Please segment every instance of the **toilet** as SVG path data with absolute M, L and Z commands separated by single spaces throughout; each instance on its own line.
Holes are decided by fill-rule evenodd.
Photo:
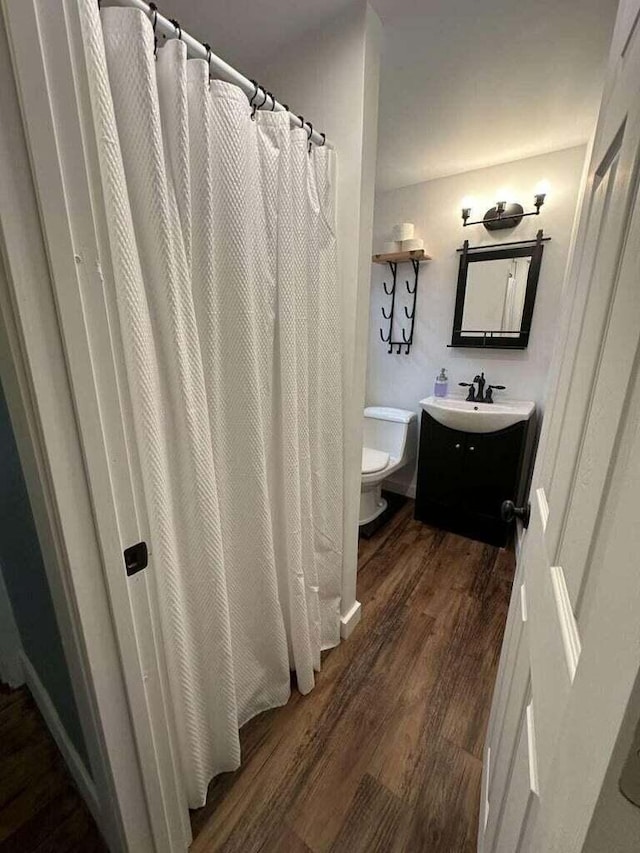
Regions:
M 383 513 L 387 506 L 387 502 L 381 495 L 382 482 L 396 471 L 409 463 L 415 457 L 415 440 L 413 424 L 416 420 L 415 412 L 394 408 L 373 406 L 364 408 L 361 489 L 359 524 L 366 525 Z

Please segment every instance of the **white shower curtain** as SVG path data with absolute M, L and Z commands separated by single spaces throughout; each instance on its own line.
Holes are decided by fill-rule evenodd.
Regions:
M 255 714 L 288 701 L 292 669 L 304 694 L 313 688 L 321 650 L 339 643 L 342 544 L 342 449 L 341 338 L 334 216 L 334 152 L 322 147 L 308 151 L 306 132 L 290 127 L 287 113 L 258 112 L 253 120 L 246 95 L 229 83 L 209 80 L 207 62 L 187 59 L 185 43 L 172 39 L 155 54 L 151 22 L 139 10 L 113 7 L 98 13 L 94 0 L 80 0 L 92 109 L 92 127 L 99 156 L 102 201 L 106 213 L 115 290 L 150 527 L 152 575 L 156 580 L 182 766 L 190 807 L 202 806 L 211 777 L 240 764 L 238 728 Z

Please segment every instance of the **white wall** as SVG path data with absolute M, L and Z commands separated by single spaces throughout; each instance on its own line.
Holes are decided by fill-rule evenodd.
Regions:
M 449 376 L 449 392 L 461 392 L 457 382 L 470 380 L 483 369 L 489 382 L 508 386 L 503 396 L 533 400 L 542 408 L 556 329 L 561 293 L 586 148 L 578 147 L 413 185 L 375 196 L 374 249 L 380 252 L 395 222 L 412 221 L 433 260 L 421 265 L 413 346 L 410 355 L 388 355 L 386 345 L 380 340 L 379 327 L 387 328 L 380 309 L 390 301 L 383 292 L 382 281 L 390 281 L 388 268 L 373 264 L 371 287 L 367 395 L 368 405 L 389 405 L 419 411 L 418 401 L 431 394 L 438 369 L 446 366 Z M 545 244 L 529 347 L 522 351 L 476 350 L 465 348 L 447 348 L 451 338 L 459 259 L 456 251 L 467 238 L 472 246 L 532 238 L 540 227 L 552 241 Z M 478 201 L 472 217 L 481 219 L 487 209 L 495 203 L 499 191 L 505 188 L 528 210 L 532 209 L 534 187 L 542 180 L 549 181 L 549 192 L 540 216 L 524 219 L 517 229 L 490 233 L 481 225 L 462 228 L 461 200 L 471 195 Z M 411 492 L 412 471 L 399 472 L 396 487 Z M 403 283 L 411 268 L 398 267 L 399 295 L 407 293 Z
M 368 326 L 368 307 L 373 216 L 377 128 L 378 86 L 381 28 L 377 15 L 363 2 L 357 2 L 325 28 L 312 34 L 257 71 L 259 82 L 274 92 L 280 101 L 288 103 L 292 111 L 311 120 L 316 128 L 325 133 L 337 150 L 338 160 L 337 218 L 343 299 L 345 435 L 345 488 L 343 586 L 342 609 L 343 621 L 360 612 L 356 600 L 357 543 L 361 458 L 361 414 L 364 403 Z
M 12 687 L 17 687 L 24 683 L 24 675 L 21 661 L 22 645 L 9 596 L 4 579 L 2 564 L 0 564 L 0 680 Z

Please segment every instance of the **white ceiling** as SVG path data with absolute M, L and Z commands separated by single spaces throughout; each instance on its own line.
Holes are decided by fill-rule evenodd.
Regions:
M 198 40 L 210 43 L 214 52 L 250 79 L 256 76 L 252 69 L 260 67 L 283 47 L 324 24 L 356 0 L 225 0 L 161 0 L 158 4 L 160 10 L 169 18 L 177 18 L 183 28 Z M 286 96 L 283 92 L 280 96 L 286 101 Z
M 381 71 L 377 186 L 384 190 L 581 144 L 589 137 L 595 119 L 617 0 L 370 0 L 384 24 L 384 42 Z M 253 69 L 291 42 L 323 24 L 355 0 L 261 0 L 238 0 L 222 5 L 211 0 L 166 0 L 162 5 L 194 36 L 212 44 L 214 51 L 251 78 Z M 285 91 L 276 95 L 286 100 Z
M 600 97 L 603 73 L 618 0 L 421 0 L 373 0 L 385 27 L 381 75 L 377 186 L 384 190 L 576 145 L 587 140 L 592 130 Z

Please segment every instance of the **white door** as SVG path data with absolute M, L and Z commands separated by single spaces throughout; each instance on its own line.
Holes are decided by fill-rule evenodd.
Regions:
M 186 850 L 191 839 L 187 805 L 175 748 L 175 730 L 169 698 L 155 589 L 149 575 L 155 569 L 132 423 L 132 402 L 128 397 L 122 345 L 112 289 L 103 285 L 111 274 L 106 224 L 97 175 L 97 155 L 91 134 L 85 132 L 91 118 L 79 21 L 79 0 L 23 0 L 19 3 L 2 1 L 39 205 L 66 360 L 93 503 L 95 526 L 104 568 L 104 581 L 118 639 L 120 656 L 127 691 L 131 721 L 148 814 L 137 818 L 140 824 L 149 821 L 154 841 L 143 850 L 166 851 Z M 123 551 L 142 542 L 149 545 L 148 568 L 131 575 Z M 127 836 L 127 843 L 143 853 L 135 838 L 135 824 Z M 126 800 L 127 790 L 119 791 Z
M 619 12 L 568 287 L 568 308 L 555 361 L 555 389 L 550 398 L 531 493 L 531 520 L 524 539 L 516 575 L 485 750 L 479 843 L 482 852 L 571 853 L 582 849 L 640 663 L 640 514 L 640 209 L 638 187 L 640 156 L 640 65 L 639 0 L 627 0 Z

